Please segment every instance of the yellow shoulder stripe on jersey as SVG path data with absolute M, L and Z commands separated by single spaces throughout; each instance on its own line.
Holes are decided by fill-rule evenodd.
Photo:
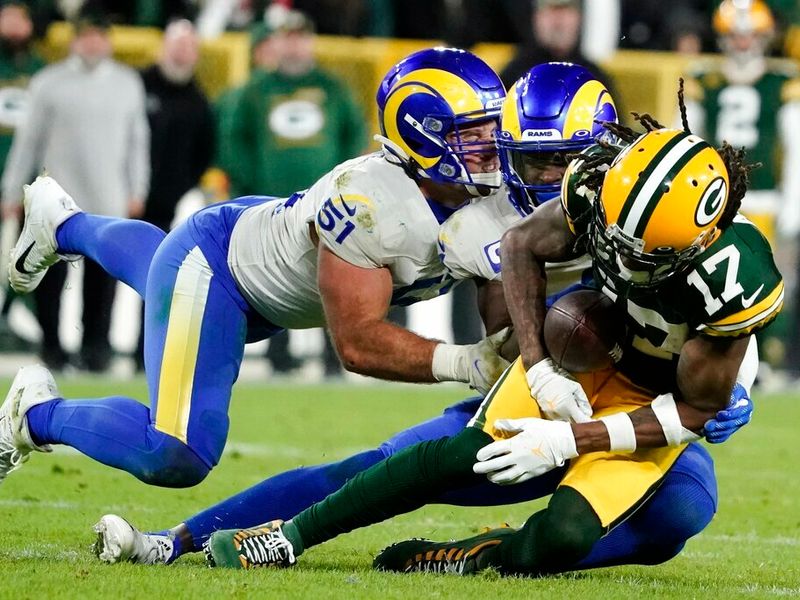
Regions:
M 347 194 L 341 194 L 337 196 L 333 196 L 332 200 L 334 204 L 348 203 L 352 202 L 364 204 L 368 207 L 372 208 L 374 205 L 373 201 L 368 197 L 362 194 L 345 193 Z
M 784 285 L 782 280 L 767 297 L 753 306 L 713 323 L 702 325 L 699 329 L 709 335 L 740 335 L 748 333 L 758 326 L 765 324 L 776 316 L 782 308 L 784 299 Z
M 795 101 L 800 101 L 800 78 L 795 78 L 784 83 L 781 89 L 781 102 L 783 103 Z

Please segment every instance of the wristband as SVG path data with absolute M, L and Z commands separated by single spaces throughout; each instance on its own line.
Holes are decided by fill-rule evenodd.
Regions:
M 467 346 L 439 343 L 435 348 L 433 354 L 431 367 L 433 376 L 437 381 L 448 381 L 469 382 L 469 374 L 467 366 L 466 353 Z
M 612 415 L 604 416 L 598 419 L 604 423 L 607 429 L 610 442 L 610 451 L 631 452 L 636 451 L 637 445 L 635 431 L 633 424 L 627 412 L 620 412 Z
M 674 447 L 700 439 L 700 436 L 682 426 L 673 395 L 671 394 L 663 394 L 654 399 L 650 405 L 662 428 L 668 446 Z
M 757 374 L 759 363 L 759 359 L 757 343 L 755 336 L 751 336 L 747 349 L 740 365 L 736 380 L 744 389 L 750 397 L 750 392 Z

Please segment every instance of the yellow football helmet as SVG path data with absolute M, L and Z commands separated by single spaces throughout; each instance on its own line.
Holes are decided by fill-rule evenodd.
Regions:
M 724 0 L 714 13 L 712 24 L 715 32 L 721 36 L 737 33 L 753 33 L 770 36 L 774 33 L 775 23 L 772 13 L 766 3 L 761 0 Z
M 682 270 L 716 238 L 718 222 L 728 201 L 729 177 L 726 167 L 719 153 L 700 137 L 682 130 L 660 129 L 642 135 L 617 156 L 604 177 L 599 199 L 594 202 L 594 214 L 590 240 L 590 249 L 601 278 L 610 281 L 614 289 L 621 293 L 631 287 L 653 287 Z

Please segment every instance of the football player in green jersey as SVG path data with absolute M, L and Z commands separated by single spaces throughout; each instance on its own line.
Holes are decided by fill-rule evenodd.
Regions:
M 490 566 L 506 574 L 546 574 L 579 568 L 596 542 L 640 506 L 656 488 L 690 441 L 697 440 L 704 423 L 726 404 L 753 332 L 769 323 L 781 310 L 784 286 L 765 238 L 738 212 L 750 169 L 741 152 L 724 145 L 719 151 L 689 131 L 664 129 L 646 115 L 641 119 L 648 131 L 640 136 L 624 127 L 611 126 L 624 145 L 590 147 L 567 168 L 560 202 L 547 202 L 504 234 L 502 245 L 504 290 L 520 343 L 521 357 L 506 370 L 466 429 L 453 437 L 416 444 L 357 475 L 338 491 L 287 522 L 273 522 L 253 530 L 216 532 L 206 546 L 210 563 L 234 566 L 292 565 L 304 550 L 340 534 L 421 507 L 445 491 L 477 483 L 483 474 L 497 484 L 520 483 L 571 461 L 547 508 L 533 515 L 521 529 L 498 529 L 460 541 L 439 543 L 417 539 L 390 546 L 375 558 L 375 568 L 396 571 L 432 571 L 467 575 Z M 574 376 L 561 369 L 540 369 L 549 359 L 542 341 L 546 286 L 545 261 L 565 260 L 589 251 L 598 287 L 625 310 L 632 337 L 621 362 L 611 369 Z M 591 404 L 593 421 L 577 423 L 541 418 L 539 403 L 542 396 L 571 415 L 576 407 Z
M 741 211 L 773 242 L 776 225 L 784 233 L 794 235 L 800 228 L 800 168 L 800 138 L 795 134 L 800 126 L 800 83 L 797 66 L 791 61 L 766 58 L 775 33 L 775 24 L 771 11 L 763 1 L 741 2 L 725 0 L 714 13 L 713 26 L 724 55 L 721 61 L 707 61 L 696 63 L 690 70 L 690 77 L 687 82 L 687 107 L 689 123 L 693 131 L 716 144 L 726 141 L 733 147 L 746 149 L 750 160 L 764 166 L 753 173 Z

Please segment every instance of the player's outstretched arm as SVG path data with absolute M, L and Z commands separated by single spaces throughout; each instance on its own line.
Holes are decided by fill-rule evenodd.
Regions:
M 586 423 L 571 424 L 537 418 L 495 420 L 494 428 L 514 435 L 509 439 L 496 441 L 479 450 L 473 470 L 499 484 L 519 483 L 543 474 L 579 455 L 599 451 L 631 452 L 640 447 L 677 446 L 698 439 L 704 423 L 727 405 L 739 367 L 748 345 L 748 339 L 732 340 L 698 337 L 686 343 L 681 354 L 678 370 L 679 399 L 668 393 L 657 397 L 651 405 L 628 413 L 619 413 Z
M 698 336 L 684 343 L 679 359 L 677 371 L 678 394 L 663 394 L 657 397 L 650 406 L 638 409 L 628 414 L 630 425 L 621 417 L 605 418 L 598 422 L 574 426 L 577 452 L 581 454 L 601 450 L 633 450 L 638 447 L 675 446 L 698 439 L 705 423 L 727 406 L 740 366 L 748 348 L 749 338 L 732 339 Z
M 560 202 L 550 201 L 537 208 L 533 214 L 510 227 L 503 236 L 501 243 L 501 253 L 504 295 L 519 343 L 521 357 L 526 370 L 547 356 L 542 337 L 542 331 L 545 314 L 546 286 L 545 260 L 556 262 L 571 257 L 575 238 L 569 228 Z
M 531 394 L 547 419 L 580 422 L 588 421 L 592 412 L 589 402 L 581 386 L 570 374 L 553 363 L 547 353 L 543 339 L 543 326 L 546 309 L 546 280 L 545 261 L 559 262 L 575 257 L 575 237 L 569 227 L 562 205 L 551 200 L 537 208 L 533 214 L 507 230 L 501 241 L 501 258 L 503 266 L 503 290 L 518 342 L 521 357 Z
M 401 327 L 386 321 L 392 294 L 392 279 L 388 268 L 364 268 L 353 265 L 340 258 L 321 244 L 319 254 L 318 283 L 324 306 L 327 324 L 335 346 L 344 366 L 350 371 L 386 379 L 420 382 L 434 382 L 431 366 L 436 341 L 423 338 Z
M 508 336 L 504 330 L 473 345 L 456 346 L 427 339 L 385 320 L 390 306 L 392 291 L 391 274 L 387 268 L 363 268 L 351 264 L 336 255 L 321 244 L 319 252 L 318 283 L 324 306 L 327 324 L 337 351 L 345 367 L 350 371 L 390 380 L 416 382 L 459 381 L 469 384 L 484 395 L 509 363 L 498 355 L 499 348 Z

